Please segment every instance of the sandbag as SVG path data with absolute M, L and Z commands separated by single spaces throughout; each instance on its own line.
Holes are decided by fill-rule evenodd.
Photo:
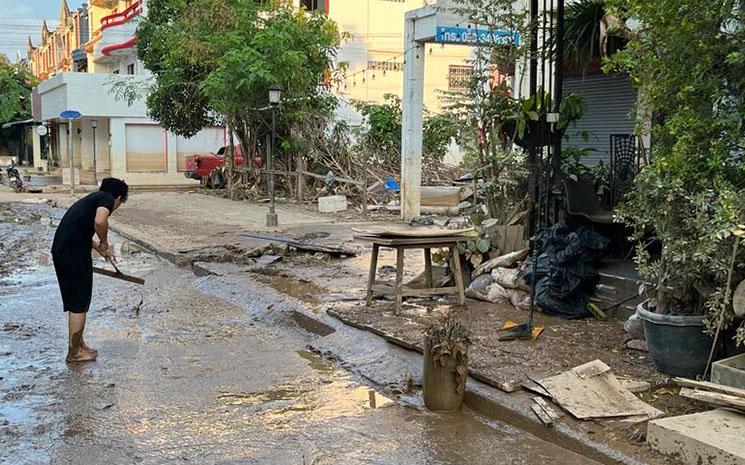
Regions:
M 488 294 L 487 298 L 489 302 L 496 303 L 510 303 L 509 295 L 506 289 L 496 283 L 492 283 L 488 288 Z
M 506 291 L 508 295 L 511 304 L 517 308 L 523 310 L 529 310 L 530 306 L 530 297 L 529 293 L 521 290 L 515 289 L 507 289 Z
M 478 276 L 490 272 L 497 267 L 510 267 L 514 265 L 518 262 L 525 259 L 528 253 L 528 249 L 524 249 L 519 251 L 513 252 L 488 260 L 477 267 L 472 273 L 471 277 L 474 279 Z
M 496 283 L 507 289 L 517 289 L 528 292 L 530 288 L 528 284 L 522 279 L 520 270 L 516 268 L 511 268 L 497 267 L 491 271 L 491 276 Z
M 489 293 L 488 288 L 494 281 L 490 274 L 485 274 L 487 275 L 482 275 L 473 280 L 466 290 L 465 293 L 467 297 L 479 300 L 490 302 L 488 298 Z

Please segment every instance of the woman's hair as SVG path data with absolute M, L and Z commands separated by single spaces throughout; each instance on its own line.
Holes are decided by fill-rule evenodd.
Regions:
M 128 195 L 128 186 L 123 180 L 116 178 L 108 177 L 103 179 L 99 190 L 102 191 L 107 192 L 115 198 L 119 197 L 122 203 L 126 202 Z

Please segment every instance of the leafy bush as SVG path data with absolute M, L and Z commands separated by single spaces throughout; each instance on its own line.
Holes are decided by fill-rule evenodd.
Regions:
M 737 246 L 745 229 L 745 169 L 743 162 L 745 144 L 745 2 L 738 0 L 692 2 L 681 0 L 614 0 L 607 3 L 620 16 L 631 17 L 640 24 L 626 49 L 613 57 L 606 67 L 630 72 L 633 80 L 641 85 L 643 98 L 641 108 L 654 113 L 652 161 L 637 178 L 636 187 L 620 210 L 622 218 L 634 227 L 639 246 L 637 258 L 643 277 L 655 286 L 652 304 L 659 313 L 702 314 L 708 310 L 710 328 L 721 330 L 733 321 L 731 302 L 732 287 L 745 277 L 743 250 Z M 662 244 L 660 253 L 651 253 L 648 245 L 655 240 Z M 745 331 L 740 325 L 739 340 Z

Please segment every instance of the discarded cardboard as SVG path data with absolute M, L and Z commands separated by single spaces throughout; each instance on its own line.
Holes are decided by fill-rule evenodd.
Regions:
M 701 464 L 718 465 L 745 465 L 745 415 L 721 409 L 693 414 L 660 419 L 649 422 L 647 432 L 647 441 L 654 450 L 673 456 L 686 465 L 697 465 Z
M 609 418 L 631 417 L 639 421 L 660 417 L 663 413 L 634 396 L 629 390 L 624 388 L 606 364 L 599 360 L 595 360 L 579 366 L 555 376 L 535 381 L 549 392 L 553 400 L 565 410 L 578 419 Z

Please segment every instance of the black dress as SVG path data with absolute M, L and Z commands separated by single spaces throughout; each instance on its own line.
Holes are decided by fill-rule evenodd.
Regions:
M 64 215 L 56 231 L 52 247 L 52 256 L 62 298 L 64 311 L 79 313 L 87 312 L 91 301 L 92 291 L 92 261 L 91 254 L 96 212 L 99 207 L 107 208 L 111 214 L 114 207 L 114 197 L 107 192 L 99 191 L 90 194 L 74 203 Z

